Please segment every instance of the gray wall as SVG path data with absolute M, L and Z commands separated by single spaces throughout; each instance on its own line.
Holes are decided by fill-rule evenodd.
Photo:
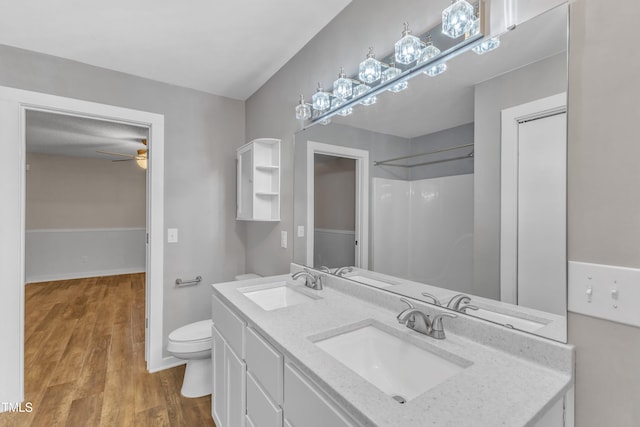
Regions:
M 411 139 L 411 154 L 418 154 L 469 144 L 474 142 L 474 123 L 468 123 L 459 126 Z M 409 169 L 409 180 L 417 180 L 456 175 L 469 174 L 474 173 L 474 159 L 471 157 L 458 160 L 413 167 Z M 429 162 L 452 158 L 466 155 L 473 151 L 473 147 L 469 147 L 430 155 L 417 157 L 410 160 L 410 164 L 418 164 L 424 162 Z
M 633 0 L 624 0 L 613 3 L 604 0 L 576 0 L 571 6 L 571 20 L 569 74 L 568 228 L 569 260 L 640 268 L 640 193 L 636 190 L 640 179 L 640 145 L 638 139 L 640 57 L 637 53 L 636 20 L 640 13 L 640 3 Z M 576 427 L 640 426 L 640 329 L 575 314 L 569 314 L 569 342 L 576 346 Z
M 501 110 L 566 91 L 566 54 L 560 54 L 476 85 L 474 110 L 475 122 L 474 221 L 474 293 L 489 298 L 500 299 L 500 173 Z
M 163 114 L 165 118 L 165 226 L 180 228 L 180 243 L 165 244 L 164 323 L 165 336 L 175 327 L 210 316 L 208 284 L 230 279 L 238 272 L 244 270 L 245 255 L 242 242 L 244 237 L 235 224 L 235 148 L 244 143 L 244 102 L 220 97 L 58 58 L 0 45 L 0 85 L 91 101 Z M 175 278 L 191 278 L 201 274 L 204 282 L 199 286 L 177 290 L 174 285 Z
M 146 174 L 134 161 L 122 162 L 114 162 L 105 159 L 55 156 L 38 153 L 27 153 L 27 163 L 31 168 L 26 174 L 25 217 L 26 229 L 56 229 L 146 227 Z

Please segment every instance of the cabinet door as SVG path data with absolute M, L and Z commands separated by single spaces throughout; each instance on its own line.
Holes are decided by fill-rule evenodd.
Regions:
M 339 408 L 328 399 L 325 394 L 318 389 L 301 373 L 297 369 L 285 362 L 284 401 L 284 413 L 288 424 L 295 427 L 353 427 L 355 424 L 349 421 Z
M 254 193 L 253 182 L 254 178 L 253 173 L 253 152 L 251 145 L 247 147 L 239 150 L 237 156 L 237 219 L 253 219 L 253 203 Z
M 282 409 L 272 401 L 266 391 L 262 389 L 251 373 L 247 373 L 247 419 L 249 419 L 254 427 L 282 427 Z
M 226 408 L 226 394 L 224 381 L 225 379 L 225 365 L 224 361 L 225 349 L 225 343 L 215 326 L 212 329 L 212 352 L 213 374 L 212 414 L 214 420 L 216 425 L 222 427 L 226 426 L 226 418 L 225 414 Z
M 246 365 L 233 351 L 229 346 L 225 344 L 224 357 L 224 376 L 226 388 L 226 417 L 227 425 L 223 424 L 219 427 L 245 427 L 246 403 Z

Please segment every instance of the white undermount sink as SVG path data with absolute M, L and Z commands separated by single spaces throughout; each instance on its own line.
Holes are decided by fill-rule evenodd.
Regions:
M 441 356 L 411 343 L 379 328 L 373 323 L 354 330 L 316 341 L 315 344 L 385 393 L 402 403 L 410 400 L 461 372 L 472 363 L 455 356 Z
M 285 282 L 280 282 L 264 285 L 258 285 L 240 289 L 239 290 L 242 294 L 251 300 L 263 309 L 269 311 L 312 301 L 317 299 L 297 290 Z

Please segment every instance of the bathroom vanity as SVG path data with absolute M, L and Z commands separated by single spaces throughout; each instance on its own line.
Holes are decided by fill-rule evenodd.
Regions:
M 564 397 L 573 385 L 573 347 L 466 316 L 442 319 L 446 338 L 436 339 L 401 325 L 395 317 L 408 307 L 394 294 L 332 275 L 325 275 L 323 290 L 306 288 L 303 279 L 291 280 L 291 274 L 213 285 L 212 307 L 213 329 L 213 381 L 212 415 L 218 427 L 261 426 L 433 426 L 564 426 Z M 432 317 L 446 311 L 435 306 L 411 300 L 416 307 Z M 292 272 L 300 271 L 302 267 L 292 264 Z

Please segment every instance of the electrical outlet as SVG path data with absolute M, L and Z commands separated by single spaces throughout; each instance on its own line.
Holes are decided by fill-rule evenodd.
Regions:
M 287 247 L 287 231 L 281 231 L 281 247 L 286 249 Z

